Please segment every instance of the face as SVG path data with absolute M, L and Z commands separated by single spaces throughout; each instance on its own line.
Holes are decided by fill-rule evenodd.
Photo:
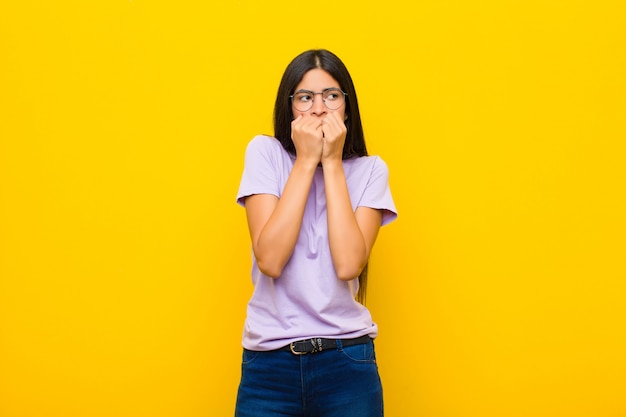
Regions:
M 295 92 L 302 90 L 311 91 L 315 93 L 322 92 L 329 88 L 335 88 L 340 89 L 340 84 L 325 70 L 318 68 L 307 71 L 301 81 L 296 87 Z M 321 94 L 315 94 L 312 106 L 308 111 L 303 112 L 297 110 L 292 103 L 293 118 L 295 118 L 301 115 L 311 115 L 319 117 L 324 117 L 330 112 L 339 113 L 340 118 L 345 119 L 345 103 L 338 108 L 334 110 L 329 109 L 323 102 Z

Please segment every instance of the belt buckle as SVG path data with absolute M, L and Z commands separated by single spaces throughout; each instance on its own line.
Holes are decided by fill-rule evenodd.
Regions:
M 313 338 L 305 340 L 299 342 L 309 342 L 312 344 L 312 348 L 310 352 L 305 351 L 303 352 L 299 352 L 295 350 L 295 343 L 297 343 L 298 342 L 293 342 L 289 345 L 291 352 L 295 355 L 303 355 L 309 353 L 315 353 L 320 352 L 323 350 L 322 343 L 322 339 L 320 338 Z
M 297 355 L 304 355 L 308 353 L 306 351 L 302 352 L 295 351 L 294 347 L 296 342 L 291 342 L 289 346 L 292 354 Z

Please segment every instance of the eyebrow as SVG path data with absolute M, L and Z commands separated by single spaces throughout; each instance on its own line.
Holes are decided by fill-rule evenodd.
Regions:
M 320 93 L 323 93 L 330 90 L 341 90 L 340 87 L 326 87 L 328 88 L 324 88 Z M 311 90 L 303 89 L 301 89 L 294 92 L 297 93 L 308 93 L 315 94 L 315 92 Z

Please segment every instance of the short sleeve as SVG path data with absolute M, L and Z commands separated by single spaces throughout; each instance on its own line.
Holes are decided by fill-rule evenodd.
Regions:
M 277 170 L 277 155 L 275 151 L 276 145 L 281 146 L 275 139 L 263 136 L 257 136 L 248 144 L 245 155 L 244 168 L 237 196 L 237 203 L 242 206 L 245 206 L 245 198 L 251 195 L 258 194 L 270 194 L 280 197 L 281 192 Z
M 375 157 L 369 179 L 358 206 L 363 206 L 383 210 L 382 225 L 386 225 L 397 218 L 397 212 L 389 185 L 389 171 L 385 162 L 380 157 Z

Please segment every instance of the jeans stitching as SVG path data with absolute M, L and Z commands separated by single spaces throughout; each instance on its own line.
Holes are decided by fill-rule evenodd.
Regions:
M 375 351 L 373 345 L 369 345 L 373 342 L 369 342 L 369 343 L 361 345 L 355 345 L 362 349 L 362 353 L 361 357 L 365 357 L 368 350 L 371 346 L 371 352 L 368 358 L 362 359 L 351 356 L 345 349 L 352 350 L 357 350 L 355 349 L 350 349 L 356 346 L 347 347 L 343 347 L 341 350 L 342 355 L 355 363 L 368 364 L 376 364 L 376 360 Z

